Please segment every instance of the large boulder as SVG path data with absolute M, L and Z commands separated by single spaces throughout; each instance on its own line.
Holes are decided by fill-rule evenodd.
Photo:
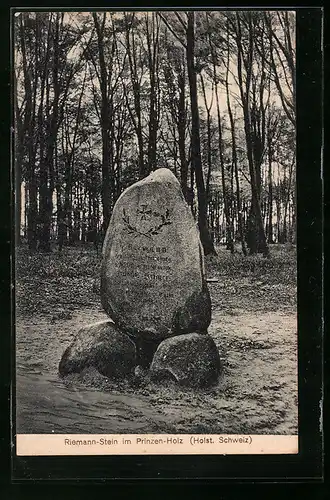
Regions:
M 126 334 L 118 330 L 111 321 L 103 321 L 82 328 L 73 342 L 65 351 L 59 365 L 59 372 L 62 376 L 74 373 L 78 373 L 87 367 L 95 367 L 101 374 L 111 378 L 116 378 L 124 376 L 134 371 L 137 363 L 136 350 L 135 345 Z
M 187 334 L 193 332 L 206 332 L 211 320 L 211 302 L 205 278 L 203 254 L 197 228 L 189 207 L 185 201 L 178 181 L 169 169 L 162 168 L 152 172 L 149 176 L 126 189 L 119 198 L 114 208 L 103 246 L 103 259 L 101 271 L 101 299 L 103 307 L 119 328 L 138 339 L 144 339 L 148 341 L 159 341 L 177 334 Z
M 199 387 L 206 387 L 216 382 L 221 372 L 221 363 L 218 350 L 212 338 L 206 334 L 193 333 L 185 335 L 181 335 L 166 339 L 161 342 L 154 356 L 150 369 L 150 375 L 154 380 L 173 379 L 179 384 L 184 386 Z

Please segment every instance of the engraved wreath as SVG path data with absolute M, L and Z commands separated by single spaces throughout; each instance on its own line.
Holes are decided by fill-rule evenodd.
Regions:
M 163 227 L 172 224 L 172 222 L 170 218 L 171 214 L 170 210 L 168 209 L 163 213 L 150 209 L 148 205 L 141 205 L 142 210 L 138 208 L 136 210 L 136 215 L 134 223 L 131 216 L 130 218 L 124 207 L 123 212 L 123 221 L 125 225 L 125 228 L 128 233 L 134 235 L 142 235 L 150 238 L 155 235 L 158 235 L 163 229 Z M 151 221 L 152 223 L 150 227 L 146 230 L 142 230 L 141 227 L 138 227 L 141 221 Z

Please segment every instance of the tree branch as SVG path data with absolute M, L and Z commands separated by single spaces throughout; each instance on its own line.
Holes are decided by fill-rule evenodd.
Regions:
M 186 25 L 177 11 L 174 11 L 174 13 L 182 26 L 185 30 L 186 32 L 187 28 L 187 25 Z
M 175 32 L 163 15 L 159 12 L 157 12 L 157 13 L 163 21 L 166 26 L 172 34 L 179 42 L 186 50 L 187 48 L 187 46 L 180 38 Z

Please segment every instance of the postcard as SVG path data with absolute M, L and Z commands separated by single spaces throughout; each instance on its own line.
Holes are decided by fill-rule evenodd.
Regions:
M 89 455 L 298 454 L 298 434 L 296 126 L 296 12 L 291 10 L 214 10 L 44 11 L 20 9 L 13 14 L 15 190 L 15 439 L 17 456 Z

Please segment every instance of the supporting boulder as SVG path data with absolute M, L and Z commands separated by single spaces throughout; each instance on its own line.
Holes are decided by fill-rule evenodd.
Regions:
M 59 372 L 62 377 L 72 373 L 80 373 L 84 368 L 92 366 L 98 370 L 101 374 L 110 378 L 119 378 L 133 372 L 135 368 L 137 359 L 136 348 L 134 344 L 126 334 L 122 332 L 110 321 L 105 321 L 86 326 L 79 331 L 77 336 L 73 342 L 65 351 L 59 365 Z
M 173 379 L 180 385 L 194 387 L 203 387 L 210 386 L 218 380 L 221 372 L 221 363 L 218 350 L 212 338 L 207 334 L 192 333 L 190 334 L 180 335 L 165 339 L 159 346 L 154 356 L 150 369 L 151 378 L 155 380 L 160 380 L 168 378 Z

